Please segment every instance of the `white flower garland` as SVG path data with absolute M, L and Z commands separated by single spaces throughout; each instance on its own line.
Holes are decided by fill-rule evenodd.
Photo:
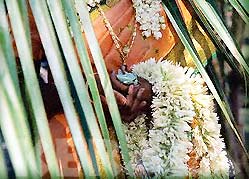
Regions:
M 134 9 L 135 7 L 136 15 L 136 21 L 140 23 L 140 30 L 142 30 L 142 35 L 146 37 L 149 37 L 153 35 L 154 38 L 158 40 L 158 39 L 162 38 L 162 34 L 160 31 L 161 29 L 165 29 L 166 28 L 164 16 L 160 15 L 161 7 L 160 8 L 161 0 L 132 0 L 133 4 Z
M 201 77 L 197 75 L 192 75 L 193 70 L 182 67 L 178 65 L 174 65 L 167 61 L 162 61 L 156 62 L 154 58 L 134 66 L 133 71 L 139 76 L 146 79 L 153 85 L 152 89 L 155 95 L 152 101 L 152 127 L 148 129 L 145 124 L 146 119 L 144 115 L 137 117 L 134 122 L 128 124 L 124 124 L 131 158 L 133 169 L 141 159 L 147 172 L 157 177 L 179 176 L 183 177 L 191 175 L 190 169 L 187 162 L 190 160 L 189 153 L 195 151 L 198 158 L 202 158 L 199 165 L 198 174 L 199 178 L 213 175 L 212 178 L 224 178 L 228 177 L 229 163 L 226 155 L 224 142 L 220 137 L 220 127 L 216 113 L 213 112 L 213 104 L 211 95 L 207 95 L 207 90 Z M 193 129 L 189 125 L 196 119 L 200 122 Z
M 129 152 L 131 159 L 132 163 L 132 167 L 135 168 L 141 158 L 141 154 L 140 152 L 142 148 L 143 150 L 145 145 L 146 147 L 148 131 L 146 127 L 145 120 L 147 119 L 145 115 L 141 115 L 128 125 L 124 125 L 124 128 L 126 136 L 128 146 L 130 146 L 129 149 L 130 150 Z M 134 134 L 134 133 L 136 133 L 135 137 Z
M 198 173 L 200 174 L 200 178 L 206 178 L 212 174 L 216 178 L 223 178 L 228 177 L 229 166 L 229 162 L 226 156 L 228 154 L 224 151 L 225 147 L 223 140 L 220 136 L 220 131 L 221 127 L 218 123 L 219 118 L 218 118 L 217 114 L 213 112 L 214 108 L 213 97 L 207 94 L 208 88 L 204 87 L 205 81 L 198 75 L 191 79 L 195 85 L 195 88 L 192 88 L 192 99 L 194 103 L 195 111 L 197 111 L 196 116 L 198 119 L 199 126 L 198 124 L 194 129 L 193 127 L 193 142 L 195 146 L 195 151 L 198 157 L 202 158 L 200 163 L 200 167 Z
M 101 0 L 86 0 L 87 5 L 90 6 L 88 10 L 90 11 L 91 9 L 92 8 L 96 6 L 98 2 L 99 4 Z
M 134 9 L 135 9 L 135 16 L 136 20 L 140 25 L 140 30 L 142 31 L 142 35 L 147 38 L 151 36 L 158 40 L 158 39 L 162 38 L 162 34 L 160 30 L 166 28 L 164 16 L 160 15 L 161 8 L 160 3 L 161 5 L 161 0 L 132 0 Z M 101 0 L 87 0 L 88 7 L 89 11 L 94 7 L 96 6 L 96 3 L 100 3 Z

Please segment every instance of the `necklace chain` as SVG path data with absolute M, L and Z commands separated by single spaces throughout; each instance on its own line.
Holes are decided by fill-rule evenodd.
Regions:
M 137 28 L 137 24 L 135 20 L 132 35 L 127 44 L 125 45 L 123 45 L 121 41 L 117 35 L 115 33 L 112 27 L 103 10 L 99 4 L 97 3 L 98 10 L 101 15 L 103 18 L 104 23 L 111 36 L 112 39 L 115 45 L 115 46 L 119 53 L 122 61 L 122 65 L 126 65 L 126 61 L 133 45 L 134 43 L 137 32 L 136 33 Z

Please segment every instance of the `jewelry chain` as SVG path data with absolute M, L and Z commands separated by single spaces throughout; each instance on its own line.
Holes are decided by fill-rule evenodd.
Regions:
M 118 36 L 115 33 L 112 27 L 103 10 L 100 5 L 100 4 L 97 3 L 97 8 L 99 12 L 103 18 L 104 23 L 111 36 L 116 48 L 118 51 L 120 55 L 122 61 L 122 65 L 126 65 L 126 60 L 128 57 L 130 51 L 134 43 L 136 35 L 137 35 L 137 24 L 135 19 L 135 22 L 132 35 L 127 44 L 126 45 L 122 45 L 122 43 Z

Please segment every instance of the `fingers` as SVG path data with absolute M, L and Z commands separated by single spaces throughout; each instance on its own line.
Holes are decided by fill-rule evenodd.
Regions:
M 136 113 L 143 110 L 143 109 L 147 104 L 147 102 L 143 100 L 142 101 L 145 89 L 143 88 L 138 89 L 138 91 L 132 84 L 129 88 L 127 99 L 127 102 L 126 107 L 130 109 L 130 112 L 134 112 Z
M 123 121 L 130 123 L 132 121 L 140 114 L 132 113 L 132 114 L 126 115 L 124 115 L 122 119 L 123 119 Z
M 135 111 L 140 104 L 141 103 L 141 99 L 145 89 L 144 88 L 140 88 L 137 93 L 138 94 L 134 97 L 135 99 L 133 101 L 132 108 L 131 106 L 131 111 Z
M 127 99 L 120 93 L 114 90 L 114 94 L 118 105 L 121 106 L 122 106 L 126 105 L 127 101 Z
M 147 173 L 145 167 L 144 168 L 143 164 L 138 164 L 135 169 L 135 175 L 138 177 L 147 178 Z
M 118 91 L 125 92 L 127 92 L 129 87 L 123 84 L 117 79 L 116 74 L 117 73 L 113 72 L 112 73 L 110 76 L 112 83 L 114 89 Z
M 136 96 L 136 91 L 134 87 L 134 85 L 130 85 L 128 91 L 127 102 L 126 106 L 130 108 L 132 107 Z
M 114 94 L 118 105 L 121 106 L 122 106 L 126 105 L 127 101 L 127 99 L 120 93 L 114 90 Z M 101 95 L 100 94 L 101 101 L 104 107 L 105 105 L 107 107 L 108 104 L 105 96 Z
M 143 101 L 138 105 L 137 110 L 142 111 L 143 111 L 144 107 L 148 104 L 147 103 L 146 101 Z
M 137 97 L 135 97 L 139 100 L 142 100 L 145 90 L 145 88 L 140 88 L 137 94 Z

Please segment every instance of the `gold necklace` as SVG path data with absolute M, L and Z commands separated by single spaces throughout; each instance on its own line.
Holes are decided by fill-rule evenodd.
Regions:
M 122 64 L 120 69 L 118 70 L 117 79 L 121 82 L 128 85 L 133 84 L 138 84 L 138 82 L 137 75 L 136 75 L 133 73 L 127 72 L 126 69 L 127 68 L 126 61 L 133 45 L 135 40 L 137 27 L 136 19 L 135 22 L 133 30 L 132 35 L 127 44 L 123 45 L 121 41 L 117 35 L 115 33 L 112 27 L 103 10 L 100 5 L 101 4 L 96 3 L 97 7 L 97 8 L 99 12 L 103 18 L 104 23 L 106 27 L 109 32 L 114 43 L 116 48 L 118 51 L 120 55 L 121 61 Z
M 115 46 L 119 53 L 122 61 L 122 65 L 126 65 L 126 59 L 127 59 L 131 49 L 133 45 L 135 40 L 137 27 L 137 23 L 135 22 L 133 30 L 132 35 L 127 44 L 123 45 L 121 41 L 117 35 L 115 33 L 112 27 L 103 10 L 99 4 L 97 4 L 98 10 L 101 15 L 103 18 L 104 23 L 111 36 L 112 39 L 115 45 Z

